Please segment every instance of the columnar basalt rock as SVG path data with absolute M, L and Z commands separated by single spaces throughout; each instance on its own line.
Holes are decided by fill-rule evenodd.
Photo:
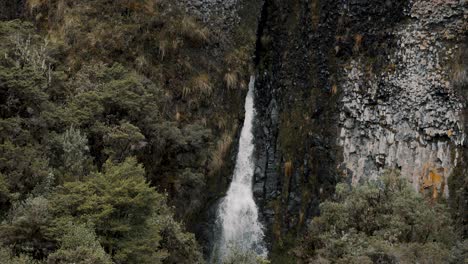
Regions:
M 336 2 L 328 2 L 316 7 L 309 1 L 275 1 L 265 1 L 257 42 L 257 68 L 258 72 L 257 97 L 258 123 L 256 133 L 257 167 L 255 175 L 254 191 L 267 229 L 267 238 L 275 242 L 270 245 L 274 248 L 283 244 L 287 234 L 294 238 L 295 232 L 306 226 L 306 221 L 318 213 L 318 202 L 331 193 L 338 177 L 336 169 L 338 148 L 336 144 L 338 116 L 336 108 L 338 96 L 331 92 L 334 79 L 333 59 L 332 55 L 338 14 Z M 317 22 L 310 17 L 319 12 L 324 12 Z
M 462 115 L 466 108 L 466 101 L 455 86 L 466 88 L 466 59 L 460 58 L 466 41 L 467 19 L 465 1 L 317 1 L 288 1 L 266 0 L 259 32 L 257 50 L 258 75 L 257 90 L 259 121 L 256 134 L 257 164 L 254 192 L 259 202 L 262 215 L 268 229 L 267 236 L 281 244 L 286 235 L 299 230 L 313 215 L 318 214 L 318 204 L 334 190 L 331 186 L 338 181 L 348 181 L 355 184 L 368 179 L 375 179 L 388 169 L 397 169 L 412 182 L 415 188 L 436 198 L 441 195 L 448 196 L 450 191 L 448 185 L 450 176 L 466 155 L 466 125 Z
M 342 105 L 340 113 L 340 125 L 341 129 L 340 142 L 343 148 L 345 170 L 355 184 L 361 179 L 375 178 L 387 169 L 397 168 L 410 180 L 417 189 L 433 188 L 435 198 L 440 193 L 448 195 L 447 181 L 460 156 L 459 149 L 465 140 L 460 115 L 464 106 L 454 88 L 451 72 L 451 67 L 461 43 L 466 24 L 461 23 L 464 15 L 462 6 L 454 1 L 435 1 L 430 5 L 425 1 L 414 1 L 407 14 L 411 19 L 391 30 L 398 44 L 387 57 L 386 66 L 378 72 L 370 70 L 365 57 L 356 56 L 351 59 L 342 84 L 343 92 Z M 433 174 L 442 176 L 434 179 Z M 432 13 L 428 13 L 429 7 Z
M 464 174 L 466 170 L 459 169 L 467 155 L 466 125 L 466 93 L 462 95 L 468 81 L 466 66 L 466 49 L 467 13 L 464 0 L 406 0 L 392 1 L 370 0 L 340 1 L 302 0 L 265 0 L 258 26 L 255 64 L 257 72 L 256 101 L 258 122 L 255 126 L 256 164 L 253 189 L 255 198 L 260 210 L 260 217 L 266 229 L 267 240 L 273 248 L 287 244 L 286 237 L 295 237 L 311 218 L 319 213 L 318 204 L 333 194 L 334 186 L 339 180 L 354 183 L 377 178 L 388 169 L 397 169 L 412 182 L 415 188 L 435 198 L 449 195 L 450 175 L 456 172 Z M 231 30 L 242 15 L 237 12 L 243 3 L 251 1 L 185 0 L 188 10 L 210 25 L 221 30 Z

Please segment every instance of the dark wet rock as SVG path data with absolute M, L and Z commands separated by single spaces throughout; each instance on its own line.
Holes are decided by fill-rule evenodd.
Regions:
M 358 183 L 370 178 L 376 178 L 387 170 L 397 168 L 419 188 L 430 172 L 443 173 L 444 184 L 436 188 L 448 196 L 447 179 L 467 151 L 463 146 L 466 137 L 460 115 L 466 108 L 466 99 L 461 98 L 454 87 L 465 77 L 454 78 L 450 72 L 466 38 L 466 13 L 463 8 L 463 1 L 390 1 L 368 0 L 340 1 L 291 1 L 269 0 L 265 2 L 259 29 L 256 58 L 257 68 L 256 100 L 258 119 L 255 133 L 258 167 L 256 173 L 257 185 L 263 181 L 264 193 L 255 192 L 267 232 L 267 239 L 277 241 L 291 231 L 301 229 L 315 215 L 319 213 L 318 204 L 333 193 L 333 186 L 339 181 Z

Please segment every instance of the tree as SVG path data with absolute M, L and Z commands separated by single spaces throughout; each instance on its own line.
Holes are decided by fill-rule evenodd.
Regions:
M 185 258 L 193 255 L 197 257 L 201 256 L 197 245 L 193 237 L 184 237 L 184 231 L 173 228 L 175 224 L 170 211 L 166 204 L 165 196 L 158 193 L 145 181 L 145 173 L 143 167 L 137 163 L 134 158 L 129 158 L 119 165 L 109 161 L 104 166 L 103 173 L 97 173 L 88 177 L 85 182 L 67 182 L 54 193 L 51 198 L 52 210 L 56 218 L 55 223 L 55 233 L 64 233 L 61 227 L 72 219 L 80 223 L 91 223 L 102 246 L 116 263 L 161 263 L 168 256 L 168 252 L 172 255 L 188 250 L 189 254 Z M 165 246 L 161 245 L 164 240 Z M 172 247 L 175 243 L 176 247 Z
M 146 144 L 144 135 L 142 135 L 138 127 L 135 126 L 128 122 L 123 121 L 117 126 L 113 127 L 109 133 L 104 137 L 104 143 L 106 146 L 105 153 L 113 160 L 117 162 L 121 162 L 126 158 L 136 153 L 137 150 L 141 150 Z
M 90 163 L 88 154 L 89 150 L 87 137 L 80 130 L 75 128 L 72 126 L 63 133 L 57 136 L 57 142 L 59 146 L 56 155 L 57 156 L 56 167 L 58 167 L 61 174 L 67 175 L 73 179 L 78 180 L 82 178 L 87 172 L 86 170 L 90 167 Z
M 0 208 L 5 208 L 9 201 L 10 197 L 10 192 L 4 175 L 0 173 Z M 1 209 L 0 212 L 0 217 L 4 216 L 2 215 L 1 214 L 3 213 Z
M 7 140 L 0 144 L 0 173 L 2 173 L 6 185 L 10 193 L 17 193 L 17 196 L 24 199 L 28 193 L 32 191 L 36 185 L 41 183 L 48 177 L 49 173 L 48 163 L 44 153 L 40 150 L 38 146 L 29 145 L 25 146 L 19 146 Z
M 4 247 L 0 247 L 0 263 L 11 264 L 42 264 L 42 262 L 35 260 L 31 257 L 23 254 L 16 256 L 10 248 Z
M 112 264 L 111 258 L 105 252 L 98 241 L 93 229 L 83 224 L 74 224 L 70 222 L 65 226 L 65 232 L 63 236 L 60 240 L 60 248 L 56 251 L 48 256 L 47 264 L 66 264 L 70 263 L 81 264 Z
M 15 254 L 29 254 L 37 259 L 41 259 L 54 249 L 53 239 L 48 232 L 51 222 L 51 216 L 49 212 L 49 203 L 47 199 L 41 196 L 38 197 L 32 197 L 28 198 L 24 201 L 15 202 L 12 207 L 6 219 L 0 226 L 0 242 L 5 245 L 11 246 Z

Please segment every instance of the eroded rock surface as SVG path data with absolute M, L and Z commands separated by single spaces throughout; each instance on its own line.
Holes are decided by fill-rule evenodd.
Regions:
M 460 156 L 459 149 L 465 139 L 460 113 L 464 106 L 454 87 L 456 80 L 451 72 L 456 65 L 452 63 L 459 55 L 460 45 L 467 25 L 463 21 L 467 14 L 459 1 L 414 1 L 407 14 L 411 19 L 392 29 L 397 45 L 388 55 L 386 65 L 380 72 L 374 72 L 366 62 L 367 58 L 358 56 L 352 58 L 349 67 L 345 69 L 345 77 L 342 84 L 343 94 L 340 118 L 340 143 L 343 147 L 343 162 L 346 168 L 346 173 L 355 183 L 362 179 L 378 177 L 385 169 L 401 169 L 402 175 L 407 176 L 417 189 L 433 187 L 437 188 L 436 196 L 440 193 L 448 194 L 447 181 Z
M 223 30 L 230 29 L 234 25 L 239 22 L 239 16 L 238 11 L 241 0 L 182 0 L 182 1 L 186 8 L 187 12 L 191 13 L 200 18 L 206 23 L 210 24 L 212 26 L 216 26 L 219 30 Z
M 269 0 L 265 4 L 262 20 L 260 24 L 257 48 L 258 79 L 257 90 L 258 123 L 256 132 L 257 166 L 254 190 L 269 237 L 280 244 L 287 243 L 288 237 L 294 237 L 318 211 L 318 204 L 333 193 L 333 186 L 339 181 L 348 181 L 355 184 L 368 179 L 375 179 L 390 169 L 399 169 L 412 183 L 416 189 L 432 197 L 449 196 L 451 175 L 457 171 L 458 183 L 463 176 L 467 151 L 466 134 L 466 91 L 467 87 L 466 54 L 467 10 L 465 0 L 397 1 L 363 0 L 345 1 L 291 1 Z M 460 204 L 467 200 L 463 194 L 459 200 Z

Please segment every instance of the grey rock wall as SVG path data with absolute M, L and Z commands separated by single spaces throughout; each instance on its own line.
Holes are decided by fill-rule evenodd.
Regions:
M 254 193 L 266 231 L 267 239 L 273 248 L 287 244 L 287 239 L 296 237 L 312 217 L 319 214 L 319 204 L 333 194 L 335 185 L 339 180 L 354 183 L 379 177 L 388 169 L 399 169 L 412 183 L 416 189 L 437 197 L 450 195 L 449 184 L 451 174 L 461 166 L 466 168 L 467 144 L 466 134 L 467 98 L 460 95 L 468 82 L 466 63 L 467 6 L 465 0 L 398 0 L 392 1 L 370 0 L 266 0 L 259 20 L 255 63 L 257 72 L 256 94 L 257 122 L 255 127 L 256 163 Z M 243 16 L 237 12 L 245 0 L 183 0 L 188 11 L 218 30 L 232 30 Z M 203 228 L 208 234 L 213 229 Z M 466 205 L 459 208 L 462 213 Z
M 181 0 L 185 7 L 188 12 L 200 18 L 204 22 L 220 30 L 224 30 L 229 29 L 233 26 L 239 22 L 239 16 L 238 12 L 240 0 Z
M 455 79 L 451 72 L 466 31 L 466 10 L 461 1 L 413 1 L 407 14 L 410 19 L 394 28 L 392 34 L 396 37 L 397 47 L 388 56 L 387 68 L 378 73 L 366 69 L 365 58 L 357 56 L 352 58 L 349 69 L 345 69 L 345 77 L 341 86 L 343 90 L 342 106 L 340 112 L 340 137 L 339 142 L 343 147 L 343 164 L 346 169 L 345 173 L 356 183 L 361 179 L 376 178 L 387 169 L 400 169 L 402 175 L 408 177 L 416 189 L 437 188 L 436 196 L 440 193 L 448 195 L 448 179 L 461 156 L 459 152 L 465 139 L 461 115 L 464 106 L 454 87 Z
M 333 187 L 339 180 L 354 183 L 380 177 L 387 169 L 399 169 L 402 175 L 410 180 L 416 189 L 436 198 L 450 195 L 449 184 L 452 173 L 461 166 L 466 166 L 466 97 L 461 96 L 460 89 L 467 89 L 466 55 L 467 9 L 465 0 L 416 0 L 384 1 L 376 0 L 328 1 L 312 0 L 290 1 L 270 0 L 266 2 L 260 26 L 257 49 L 257 93 L 258 121 L 256 133 L 257 165 L 254 193 L 260 206 L 268 237 L 278 245 L 301 230 L 311 218 L 319 213 L 318 204 L 333 193 Z

